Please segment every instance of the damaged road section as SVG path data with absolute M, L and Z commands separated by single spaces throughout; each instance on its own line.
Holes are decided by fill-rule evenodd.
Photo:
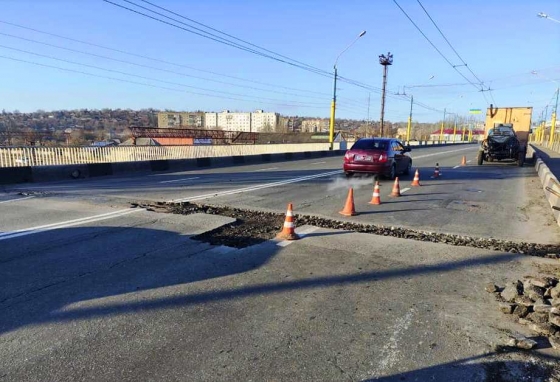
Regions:
M 236 222 L 195 237 L 195 239 L 215 245 L 223 245 L 241 248 L 260 243 L 274 238 L 281 228 L 285 215 L 281 213 L 259 211 L 223 206 L 199 204 L 187 202 L 175 203 L 168 203 L 160 202 L 155 204 L 145 204 L 133 203 L 132 206 L 145 208 L 150 211 L 179 214 L 187 214 L 202 213 L 220 215 L 235 218 Z M 380 225 L 356 223 L 308 215 L 294 214 L 296 226 L 309 225 L 329 229 L 339 229 L 349 231 L 421 241 L 476 248 L 550 258 L 560 259 L 560 245 L 542 244 L 526 242 L 518 242 L 488 238 L 481 238 L 416 230 L 399 227 L 389 227 Z

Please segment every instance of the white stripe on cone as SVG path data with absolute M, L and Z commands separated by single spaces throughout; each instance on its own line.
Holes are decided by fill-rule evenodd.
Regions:
M 284 224 L 284 228 L 294 228 L 294 223 L 292 222 L 285 222 Z

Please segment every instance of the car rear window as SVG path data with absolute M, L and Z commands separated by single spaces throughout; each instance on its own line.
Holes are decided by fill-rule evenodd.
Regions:
M 352 147 L 352 149 L 363 149 L 367 150 L 368 149 L 383 150 L 387 150 L 388 145 L 386 141 L 384 141 L 368 139 L 369 140 L 360 140 L 355 143 Z

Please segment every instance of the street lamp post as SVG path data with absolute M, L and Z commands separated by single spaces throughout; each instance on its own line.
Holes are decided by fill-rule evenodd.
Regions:
M 337 79 L 337 64 L 338 60 L 342 54 L 348 50 L 357 40 L 365 35 L 366 31 L 364 30 L 358 35 L 356 39 L 352 41 L 352 43 L 347 46 L 337 57 L 334 64 L 334 69 L 333 92 L 333 96 L 331 104 L 330 118 L 329 131 L 329 142 L 330 146 L 329 149 L 333 151 L 334 137 L 335 124 L 336 106 L 336 101 Z
M 408 120 L 407 129 L 406 141 L 408 142 L 410 141 L 411 127 L 412 122 L 413 100 L 413 96 L 411 93 L 410 98 L 410 111 Z M 410 88 L 419 87 L 423 85 L 416 85 L 414 86 L 404 86 L 403 89 L 403 95 L 407 96 L 406 95 L 406 87 Z M 435 76 L 433 74 L 428 80 L 428 81 L 432 80 Z
M 444 112 L 443 119 L 441 125 L 439 141 L 441 143 L 443 140 L 444 126 L 446 115 L 446 110 L 444 107 Z
M 560 87 L 560 83 L 557 81 L 549 78 L 535 71 L 530 72 L 534 75 L 539 76 L 546 79 L 551 82 L 552 82 L 557 86 L 556 91 L 556 99 L 555 106 L 551 115 L 551 127 L 549 139 L 549 143 L 551 144 L 553 143 L 556 125 L 557 115 L 557 111 L 559 99 Z M 549 18 L 546 14 L 543 13 L 544 16 L 538 16 Z M 545 116 L 545 122 L 546 120 L 546 114 Z M 551 20 L 558 21 L 553 19 Z M 548 109 L 548 104 L 547 107 Z M 544 136 L 544 131 L 543 134 Z
M 379 62 L 383 67 L 383 77 L 382 92 L 381 105 L 380 128 L 380 136 L 383 137 L 384 133 L 384 121 L 385 99 L 386 94 L 387 72 L 388 68 L 387 67 L 393 63 L 393 56 L 389 51 L 387 56 L 383 55 L 383 54 L 379 56 Z

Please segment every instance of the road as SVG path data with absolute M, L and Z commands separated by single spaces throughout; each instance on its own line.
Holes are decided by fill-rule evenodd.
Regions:
M 391 181 L 382 180 L 382 206 L 371 206 L 372 178 L 345 178 L 341 171 L 341 157 L 159 174 L 4 187 L 0 206 L 0 381 L 204 380 L 487 380 L 498 373 L 506 380 L 544 377 L 560 366 L 557 352 L 544 348 L 530 354 L 497 352 L 507 330 L 523 332 L 524 328 L 503 317 L 493 296 L 483 291 L 487 281 L 499 284 L 537 272 L 545 264 L 555 267 L 557 260 L 312 227 L 299 227 L 307 236 L 286 246 L 272 241 L 241 249 L 215 246 L 193 240 L 193 236 L 234 221 L 217 215 L 175 215 L 130 208 L 130 202 L 185 200 L 271 211 L 284 211 L 288 201 L 294 203 L 297 212 L 345 220 L 475 236 L 558 244 L 560 233 L 545 202 L 533 168 L 501 164 L 473 166 L 476 146 L 460 146 L 414 150 L 414 166 L 421 169 L 423 187 L 409 188 L 411 177 L 402 178 L 403 197 L 390 200 Z M 354 187 L 358 216 L 345 218 L 340 215 L 349 185 Z M 429 179 L 437 161 L 444 175 L 438 179 Z M 463 154 L 472 162 L 459 167 Z

